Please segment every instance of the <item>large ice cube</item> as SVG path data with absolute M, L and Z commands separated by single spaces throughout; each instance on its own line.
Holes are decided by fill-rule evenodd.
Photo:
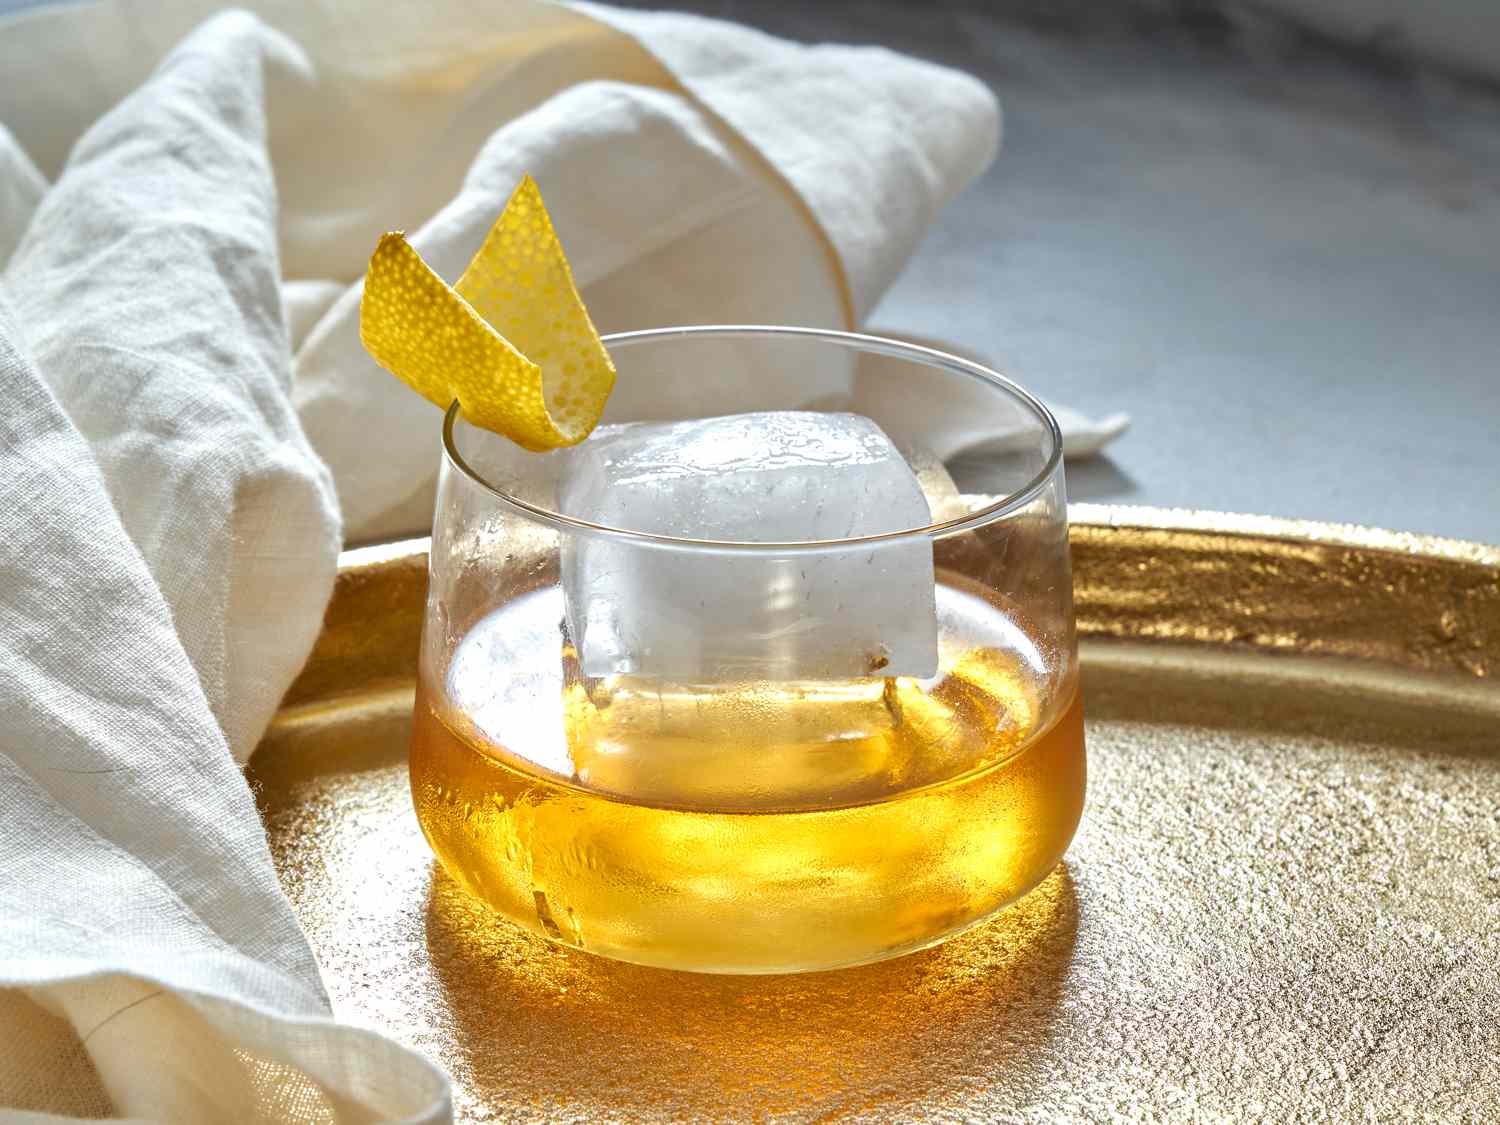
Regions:
M 802 680 L 881 675 L 931 676 L 937 667 L 932 546 L 925 538 L 804 553 L 685 550 L 582 535 L 565 536 L 563 579 L 569 625 L 586 676 L 629 674 L 693 682 L 747 679 Z M 569 515 L 613 527 L 698 539 L 787 543 L 864 536 L 921 527 L 930 521 L 928 505 L 913 472 L 880 428 L 863 415 L 768 411 L 691 421 L 604 426 L 570 453 L 559 491 L 560 508 Z

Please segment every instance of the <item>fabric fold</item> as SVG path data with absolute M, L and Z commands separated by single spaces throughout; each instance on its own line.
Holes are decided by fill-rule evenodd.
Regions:
M 38 1120 L 125 1115 L 156 1121 L 282 1121 L 278 1107 L 298 1098 L 308 1108 L 342 1104 L 346 1121 L 446 1120 L 447 1084 L 430 1064 L 371 1034 L 334 1024 L 309 950 L 276 880 L 253 800 L 201 691 L 167 605 L 119 519 L 88 448 L 19 346 L 16 318 L 0 291 L 0 379 L 8 405 L 0 418 L 0 473 L 7 503 L 0 505 L 0 714 L 5 718 L 0 774 L 0 981 L 0 1107 L 35 1112 Z M 196 1096 L 205 1090 L 232 1098 L 206 1105 Z M 204 1050 L 205 1022 L 222 1049 Z
M 81 138 L 55 184 L 40 202 L 4 274 L 31 357 L 97 460 L 121 521 L 158 582 L 211 706 L 239 760 L 247 759 L 314 637 L 331 587 L 340 537 L 332 480 L 307 443 L 289 403 L 289 349 L 281 305 L 275 193 L 265 142 L 263 66 L 297 57 L 297 49 L 247 15 L 230 13 L 184 41 L 146 85 L 115 107 Z
M 632 36 L 669 70 L 687 92 L 757 149 L 769 171 L 784 178 L 804 203 L 832 251 L 832 262 L 849 294 L 848 328 L 861 323 L 896 278 L 939 209 L 989 165 L 999 151 L 1001 118 L 998 100 L 981 82 L 967 75 L 876 47 L 806 46 L 781 40 L 750 28 L 687 15 L 616 9 L 580 2 L 575 7 Z
M 0 824 L 0 1040 L 25 1047 L 0 1053 L 0 1106 L 176 1122 L 282 1121 L 287 1104 L 338 1110 L 340 1121 L 444 1120 L 449 1113 L 446 1079 L 420 1056 L 332 1020 L 315 961 L 278 884 L 250 790 L 239 770 L 312 643 L 331 587 L 340 535 L 330 479 L 302 435 L 288 398 L 290 364 L 279 289 L 273 192 L 265 156 L 260 70 L 267 57 L 293 50 L 245 13 L 214 17 L 164 60 L 157 73 L 88 132 L 34 211 L 0 281 L 0 490 Z
M 47 187 L 46 180 L 4 125 L 0 123 L 0 270 L 4 267 L 20 241 Z

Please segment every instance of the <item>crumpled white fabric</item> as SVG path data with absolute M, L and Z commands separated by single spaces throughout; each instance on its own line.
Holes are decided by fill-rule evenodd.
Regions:
M 334 574 L 341 536 L 332 481 L 309 447 L 289 403 L 290 356 L 280 302 L 275 189 L 264 143 L 262 69 L 296 51 L 246 15 L 229 14 L 193 33 L 146 83 L 87 130 L 49 191 L 37 194 L 0 284 L 0 793 L 0 1103 L 16 1110 L 165 1121 L 219 1121 L 444 1119 L 449 1101 L 444 1077 L 431 1065 L 370 1032 L 334 1024 L 311 953 L 277 884 L 254 805 L 235 759 L 248 756 L 315 635 Z M 15 178 L 6 211 L 39 179 L 33 174 Z M 5 162 L 20 168 L 24 157 L 5 137 Z
M 991 160 L 999 137 L 994 98 L 968 78 L 880 51 L 798 47 L 713 21 L 511 0 L 370 6 L 276 0 L 212 17 L 204 0 L 108 0 L 19 13 L 0 23 L 0 838 L 0 1107 L 17 1120 L 112 1116 L 155 1121 L 443 1121 L 450 1114 L 447 1080 L 433 1065 L 373 1033 L 335 1023 L 308 947 L 278 887 L 251 797 L 240 770 L 313 641 L 342 540 L 421 528 L 428 521 L 438 413 L 373 366 L 356 343 L 357 283 L 379 232 L 403 226 L 441 271 L 457 274 L 523 169 L 540 180 L 597 321 L 606 329 L 711 321 L 855 325 L 894 277 L 933 213 Z
M 430 524 L 436 421 L 433 409 L 380 371 L 358 343 L 358 282 L 379 233 L 400 226 L 441 273 L 456 278 L 524 170 L 540 182 L 596 324 L 605 332 L 681 323 L 782 323 L 855 328 L 892 282 L 938 209 L 993 159 L 1000 120 L 993 97 L 972 78 L 875 48 L 796 45 L 741 27 L 684 15 L 536 3 L 383 5 L 377 21 L 360 5 L 273 0 L 256 9 L 304 50 L 302 62 L 267 74 L 271 149 L 279 196 L 284 292 L 295 352 L 295 402 L 308 436 L 334 473 L 349 542 L 420 532 Z M 202 0 L 81 5 L 14 21 L 0 41 L 0 116 L 48 175 L 61 164 L 69 140 L 142 77 L 154 59 L 197 20 Z M 1065 433 L 1075 456 L 1094 452 L 1123 428 L 1120 418 L 1097 423 L 1067 411 Z M 613 417 L 632 417 L 627 387 L 620 388 Z M 53 76 L 84 73 L 86 87 L 63 88 Z

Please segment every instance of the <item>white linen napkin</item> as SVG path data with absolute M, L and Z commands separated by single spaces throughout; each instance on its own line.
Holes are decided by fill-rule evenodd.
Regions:
M 302 436 L 289 402 L 289 355 L 278 286 L 274 190 L 264 142 L 262 60 L 294 50 L 245 14 L 226 14 L 187 38 L 147 83 L 103 116 L 77 144 L 56 183 L 36 202 L 0 285 L 0 687 L 0 1104 L 14 1110 L 169 1121 L 272 1121 L 336 1111 L 342 1121 L 445 1118 L 447 1085 L 435 1067 L 373 1034 L 334 1023 L 309 949 L 278 886 L 249 791 L 234 759 L 248 756 L 315 635 L 335 568 L 340 530 L 331 481 Z M 20 167 L 24 158 L 6 136 L 4 165 Z
M 541 183 L 594 320 L 604 332 L 680 323 L 785 323 L 847 328 L 859 325 L 904 264 L 937 210 L 992 160 L 1000 137 L 998 108 L 988 91 L 970 77 L 874 48 L 793 45 L 745 28 L 689 16 L 534 3 L 386 5 L 376 21 L 343 5 L 269 0 L 255 8 L 302 48 L 297 61 L 268 72 L 269 142 L 279 195 L 284 292 L 295 348 L 295 404 L 311 442 L 333 471 L 349 542 L 420 532 L 430 523 L 437 413 L 379 370 L 358 344 L 358 282 L 379 233 L 400 226 L 439 272 L 455 280 L 524 170 Z M 198 19 L 202 0 L 82 5 L 15 22 L 0 42 L 0 70 L 17 80 L 0 88 L 0 115 L 48 175 L 62 162 L 68 140 L 142 78 L 145 68 Z M 1119 432 L 1070 413 L 1066 433 L 1081 456 Z M 87 85 L 59 85 L 55 75 L 88 73 Z M 629 412 L 622 387 L 616 412 Z
M 381 230 L 404 226 L 440 270 L 456 276 L 523 169 L 541 181 L 599 323 L 606 328 L 720 320 L 853 325 L 893 279 L 932 214 L 994 155 L 998 107 L 973 80 L 882 52 L 798 47 L 715 22 L 510 0 L 373 7 L 281 0 L 204 20 L 209 2 L 110 0 L 19 13 L 0 24 L 0 655 L 0 1111 L 166 1121 L 445 1120 L 447 1082 L 431 1064 L 377 1036 L 333 1021 L 309 950 L 278 888 L 251 797 L 239 771 L 308 650 L 330 589 L 341 532 L 360 538 L 426 524 L 438 413 L 374 366 L 357 345 L 355 318 L 364 261 Z

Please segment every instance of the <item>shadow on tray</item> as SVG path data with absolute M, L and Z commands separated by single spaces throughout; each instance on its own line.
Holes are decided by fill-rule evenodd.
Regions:
M 991 921 L 942 946 L 875 965 L 828 973 L 753 978 L 675 973 L 613 962 L 533 939 L 468 896 L 434 864 L 427 905 L 426 931 L 432 965 L 446 995 L 463 1056 L 454 1076 L 470 1098 L 491 1105 L 530 1105 L 540 1113 L 604 1111 L 676 1119 L 852 1112 L 892 1112 L 957 1084 L 1023 1082 L 1025 1058 L 1047 1042 L 1074 951 L 1080 910 L 1066 863 L 1027 897 Z

